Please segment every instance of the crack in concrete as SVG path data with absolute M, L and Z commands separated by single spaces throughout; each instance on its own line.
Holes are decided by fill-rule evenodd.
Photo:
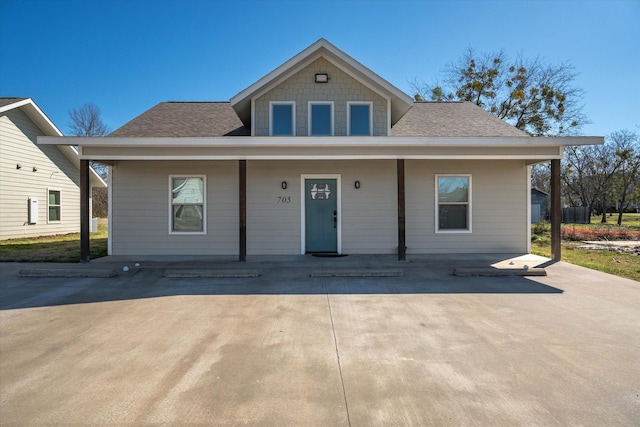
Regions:
M 325 290 L 330 318 L 333 336 L 337 359 L 338 366 L 341 382 L 346 413 L 348 426 L 351 427 L 351 424 L 349 410 L 346 392 L 339 351 L 335 329 L 328 289 L 326 282 L 325 283 Z

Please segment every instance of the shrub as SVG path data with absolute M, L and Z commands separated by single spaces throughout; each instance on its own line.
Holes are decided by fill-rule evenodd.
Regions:
M 602 240 L 606 241 L 615 240 L 640 240 L 640 232 L 631 230 L 627 228 L 615 226 L 598 226 L 590 227 L 575 225 L 562 225 L 562 238 L 566 240 L 575 241 L 591 241 Z

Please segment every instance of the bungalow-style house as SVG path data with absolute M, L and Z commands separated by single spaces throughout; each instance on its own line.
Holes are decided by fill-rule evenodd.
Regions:
M 71 233 L 80 231 L 80 162 L 77 151 L 73 147 L 66 145 L 53 146 L 35 144 L 39 136 L 63 136 L 31 98 L 0 98 L 0 240 L 15 238 Z M 90 185 L 94 187 L 106 187 L 105 183 L 91 168 Z
M 416 101 L 324 39 L 319 40 L 226 102 L 166 102 L 157 105 L 103 138 L 40 138 L 42 144 L 78 144 L 81 158 L 111 164 L 110 255 L 238 255 L 241 261 L 248 255 L 285 255 L 315 253 L 354 254 L 397 254 L 400 260 L 407 254 L 453 253 L 527 253 L 530 245 L 530 164 L 562 157 L 563 146 L 603 143 L 600 137 L 533 138 L 469 102 L 430 103 Z

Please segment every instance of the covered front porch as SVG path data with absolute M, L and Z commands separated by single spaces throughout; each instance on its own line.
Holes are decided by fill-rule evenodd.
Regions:
M 80 148 L 82 174 L 81 181 L 87 181 L 86 172 L 90 160 L 116 165 L 120 162 L 133 161 L 223 161 L 235 164 L 236 199 L 237 261 L 245 261 L 252 250 L 248 246 L 247 219 L 251 217 L 251 200 L 247 197 L 252 188 L 248 187 L 247 163 L 263 161 L 323 161 L 329 164 L 335 161 L 382 160 L 393 163 L 394 225 L 396 237 L 394 247 L 395 256 L 399 260 L 405 260 L 407 255 L 407 162 L 419 160 L 481 162 L 520 161 L 524 166 L 547 160 L 552 160 L 552 232 L 553 259 L 560 259 L 560 191 L 559 168 L 563 145 L 597 143 L 598 138 L 546 138 L 542 139 L 518 138 L 381 138 L 372 137 L 352 138 L 290 138 L 285 141 L 266 138 L 223 137 L 219 138 L 86 138 L 73 138 Z M 89 233 L 88 188 L 86 182 L 81 191 L 82 207 L 81 249 L 83 262 L 89 262 Z M 40 143 L 51 144 L 61 144 L 61 138 L 41 138 Z M 355 187 L 357 180 L 351 180 L 347 185 Z M 523 194 L 528 194 L 527 187 L 522 187 Z M 522 202 L 526 205 L 529 201 L 527 196 Z M 111 195 L 114 190 L 112 181 L 110 188 Z M 285 185 L 285 179 L 279 185 Z

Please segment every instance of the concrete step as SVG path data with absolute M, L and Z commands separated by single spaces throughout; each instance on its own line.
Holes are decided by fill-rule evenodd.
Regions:
M 259 276 L 258 271 L 244 270 L 226 270 L 204 269 L 171 269 L 164 271 L 164 277 L 167 278 L 254 278 Z
M 488 276 L 492 277 L 511 276 L 546 276 L 547 274 L 545 268 L 530 268 L 526 269 L 522 268 L 494 268 L 486 267 L 484 268 L 456 268 L 453 274 L 460 277 L 477 276 Z
M 54 268 L 50 269 L 36 269 L 20 270 L 17 276 L 24 277 L 28 277 L 69 278 L 108 278 L 117 276 L 117 272 L 112 269 L 57 269 Z
M 404 271 L 396 269 L 383 269 L 371 270 L 367 269 L 363 270 L 345 269 L 338 269 L 334 270 L 313 270 L 310 277 L 399 277 L 404 276 Z

